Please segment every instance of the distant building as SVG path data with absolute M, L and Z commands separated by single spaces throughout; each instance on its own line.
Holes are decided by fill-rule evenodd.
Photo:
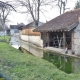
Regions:
M 38 27 L 36 26 L 35 26 L 34 22 L 32 22 L 26 25 L 21 28 L 18 28 L 22 30 L 20 31 L 21 35 L 21 39 L 25 41 L 27 41 L 34 44 L 38 46 L 41 46 L 42 48 L 42 41 L 40 37 L 41 33 L 40 35 L 40 32 L 33 32 L 34 29 Z M 44 23 L 39 22 L 39 26 L 40 26 Z
M 49 47 L 47 46 L 52 47 L 61 48 L 65 49 L 66 47 L 72 51 L 72 53 L 75 53 L 76 55 L 80 55 L 80 9 L 78 9 L 76 10 L 70 11 L 63 14 L 53 19 L 39 27 L 34 30 L 36 32 L 40 32 L 41 34 L 41 38 L 43 41 L 43 46 L 45 47 Z
M 19 35 L 19 29 L 18 28 L 24 25 L 22 22 L 21 24 L 15 25 L 10 25 L 10 44 L 14 45 L 12 44 L 18 45 L 19 43 L 19 39 L 20 35 L 19 37 L 20 33 Z
M 10 29 L 7 30 L 7 35 L 10 35 Z

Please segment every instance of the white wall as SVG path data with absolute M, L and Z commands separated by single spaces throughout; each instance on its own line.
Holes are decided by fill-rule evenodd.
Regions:
M 43 50 L 41 50 L 36 46 L 31 43 L 27 42 L 21 40 L 20 44 L 22 48 L 26 49 L 28 51 L 34 55 L 41 58 L 43 57 Z
M 13 35 L 14 34 L 14 30 L 12 29 L 10 29 L 10 34 Z
M 19 33 L 15 33 L 16 30 L 19 30 L 17 29 L 10 29 L 10 32 L 11 36 L 18 35 L 19 35 Z
M 38 46 L 43 47 L 43 41 L 42 41 L 40 36 L 31 36 L 25 35 L 21 35 L 21 39 L 25 41 L 28 41 L 32 43 L 37 45 Z
M 74 50 L 76 55 L 80 55 L 80 22 L 77 27 L 76 28 L 75 30 L 74 28 Z

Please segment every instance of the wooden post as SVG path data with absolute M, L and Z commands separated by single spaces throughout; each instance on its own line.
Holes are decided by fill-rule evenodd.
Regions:
M 49 46 L 49 32 L 47 32 L 47 46 Z
M 63 30 L 63 48 L 65 49 L 66 42 L 65 33 Z
M 71 36 L 71 50 L 73 54 L 74 51 L 74 31 L 72 31 Z

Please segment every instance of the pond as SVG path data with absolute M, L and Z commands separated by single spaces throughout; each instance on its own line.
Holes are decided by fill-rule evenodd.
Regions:
M 54 53 L 48 52 L 44 52 L 43 59 L 45 59 L 52 63 L 59 69 L 67 73 L 74 73 L 79 71 L 80 69 L 80 60 L 75 58 L 68 57 L 64 56 Z
M 63 55 L 58 54 L 54 52 L 47 52 L 49 51 L 45 52 L 36 46 L 32 44 L 27 42 L 21 41 L 21 44 L 20 44 L 22 48 L 26 49 L 27 51 L 36 56 L 46 60 L 53 64 L 59 69 L 67 73 L 75 73 L 76 71 L 76 73 L 80 71 L 80 59 L 69 57 L 67 57 Z

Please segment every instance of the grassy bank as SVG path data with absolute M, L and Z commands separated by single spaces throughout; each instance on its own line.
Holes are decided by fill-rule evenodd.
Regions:
M 52 64 L 45 60 L 35 57 L 31 55 L 20 52 L 20 51 L 13 48 L 9 45 L 6 43 L 0 42 L 0 73 L 4 74 L 3 75 L 4 78 L 5 76 L 6 80 L 10 80 L 8 79 L 13 80 L 78 80 L 80 79 L 80 75 L 79 73 L 75 74 L 67 74 L 59 70 Z

